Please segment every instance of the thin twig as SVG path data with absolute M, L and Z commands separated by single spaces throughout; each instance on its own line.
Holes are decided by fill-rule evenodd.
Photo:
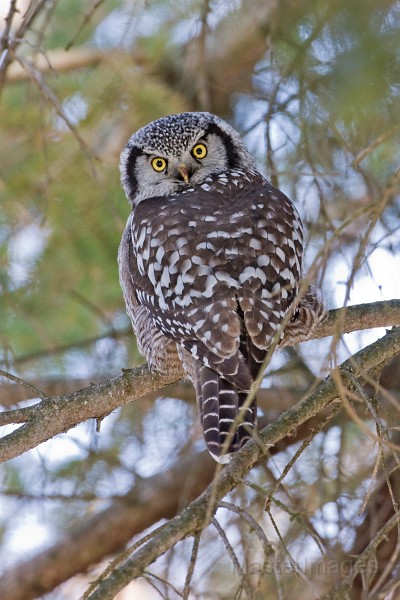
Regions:
M 34 64 L 27 61 L 17 56 L 14 57 L 26 71 L 27 71 L 31 78 L 37 86 L 45 99 L 52 105 L 55 111 L 75 137 L 83 153 L 89 160 L 90 167 L 93 175 L 96 179 L 96 174 L 93 162 L 93 157 L 86 143 L 80 135 L 77 129 L 68 117 L 58 99 L 44 80 L 41 73 L 35 68 Z
M 315 427 L 311 430 L 310 435 L 306 438 L 293 456 L 287 464 L 279 477 L 276 481 L 270 492 L 269 492 L 265 501 L 265 511 L 270 503 L 273 495 L 275 494 L 279 487 L 281 483 L 284 479 L 294 464 L 307 447 L 309 446 L 314 438 L 320 431 L 324 429 L 327 424 L 336 416 L 341 409 L 341 405 L 338 403 L 333 409 L 329 415 Z
M 96 10 L 101 6 L 105 0 L 94 0 L 93 6 L 91 6 L 89 12 L 85 14 L 83 19 L 74 36 L 68 43 L 65 48 L 66 51 L 70 50 L 70 49 L 76 42 L 76 41 L 83 30 L 88 24 Z
M 5 371 L 0 368 L 0 376 L 10 380 L 21 385 L 27 389 L 34 394 L 34 398 L 48 399 L 48 396 L 41 390 L 35 386 L 17 376 Z M 19 413 L 21 410 L 19 408 Z M 10 412 L 12 411 L 7 411 Z
M 219 523 L 217 519 L 212 517 L 212 523 L 217 530 L 221 538 L 229 556 L 239 576 L 240 581 L 244 588 L 245 588 L 249 598 L 253 598 L 254 596 L 253 591 L 250 586 L 247 576 L 243 571 L 240 565 L 239 561 L 233 548 L 227 537 L 226 533 Z
M 285 555 L 287 556 L 294 573 L 298 576 L 302 576 L 306 578 L 305 574 L 298 563 L 292 556 L 288 549 L 286 544 L 282 536 L 278 526 L 271 512 L 269 504 L 266 508 L 266 511 L 269 517 L 272 524 L 274 530 L 280 542 L 281 547 Z
M 356 155 L 356 156 L 350 164 L 350 166 L 357 169 L 359 163 L 363 160 L 374 150 L 392 136 L 399 131 L 400 125 L 397 124 L 379 136 L 370 144 Z
M 191 581 L 193 576 L 194 570 L 198 555 L 199 547 L 201 536 L 201 530 L 195 534 L 189 563 L 185 581 L 183 593 L 183 600 L 189 600 L 190 588 Z

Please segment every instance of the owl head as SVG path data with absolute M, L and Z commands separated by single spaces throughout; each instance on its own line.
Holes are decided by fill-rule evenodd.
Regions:
M 172 196 L 193 186 L 203 183 L 207 177 L 231 170 L 255 171 L 254 160 L 234 129 L 219 117 L 205 112 L 188 112 L 163 117 L 138 130 L 129 140 L 121 154 L 120 167 L 121 181 L 128 199 L 132 205 L 148 198 Z

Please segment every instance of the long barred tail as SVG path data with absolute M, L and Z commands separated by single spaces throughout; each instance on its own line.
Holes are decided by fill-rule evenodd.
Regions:
M 210 368 L 199 364 L 196 373 L 196 392 L 202 426 L 207 447 L 214 459 L 221 463 L 229 462 L 231 453 L 236 451 L 243 446 L 246 441 L 251 438 L 256 422 L 256 400 L 249 406 L 245 406 L 247 392 L 240 391 Z M 228 446 L 226 441 L 229 435 L 230 441 Z

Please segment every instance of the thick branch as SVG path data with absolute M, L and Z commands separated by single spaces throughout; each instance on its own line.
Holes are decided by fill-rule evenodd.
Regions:
M 261 446 L 257 440 L 249 441 L 207 488 L 202 495 L 168 523 L 165 527 L 141 548 L 134 553 L 131 558 L 100 583 L 97 589 L 89 596 L 89 600 L 112 600 L 116 594 L 133 579 L 139 577 L 145 568 L 181 540 L 208 525 L 221 499 L 237 485 L 251 468 L 265 453 L 267 448 L 275 444 L 311 417 L 317 414 L 339 396 L 334 377 L 328 377 L 312 394 L 279 417 L 276 421 L 267 426 L 260 434 Z M 386 334 L 383 338 L 357 353 L 341 365 L 340 370 L 343 385 L 351 386 L 354 378 L 362 379 L 363 375 L 388 361 L 400 351 L 400 329 L 395 329 Z
M 381 327 L 388 327 L 400 325 L 400 300 L 394 298 L 393 300 L 363 304 L 336 309 L 330 310 L 325 320 L 317 326 L 313 332 L 312 339 L 317 339 L 335 334 L 338 330 L 342 334 L 363 330 Z
M 32 599 L 32 590 L 49 591 L 61 582 L 121 548 L 130 538 L 162 517 L 171 517 L 179 506 L 191 500 L 212 478 L 216 465 L 205 453 L 180 460 L 177 466 L 148 480 L 138 482 L 128 495 L 128 500 L 115 500 L 108 508 L 91 518 L 87 524 L 81 523 L 54 546 L 6 573 L 1 583 L 4 600 Z M 321 418 L 321 411 L 338 395 L 333 381 L 330 377 L 307 399 L 291 408 L 259 434 L 263 443 L 263 449 L 254 442 L 248 443 L 215 484 L 216 498 L 221 498 L 239 482 L 241 478 L 272 444 L 271 453 L 307 434 L 313 426 L 312 422 Z M 395 330 L 353 357 L 342 366 L 343 383 L 350 377 L 362 377 L 363 369 L 372 369 L 383 361 L 388 361 L 400 350 L 400 330 Z M 214 490 L 213 485 L 175 521 L 174 541 L 192 533 L 192 527 L 202 526 L 206 510 Z M 160 544 L 160 554 L 167 550 L 168 533 L 165 538 L 157 538 L 156 548 Z M 156 550 L 147 548 L 146 558 Z M 182 497 L 181 489 L 185 490 L 185 498 Z M 167 524 L 167 533 L 172 525 Z
M 43 401 L 23 411 L 29 422 L 0 439 L 0 461 L 4 461 L 19 455 L 34 447 L 90 418 L 99 418 L 105 416 L 120 406 L 124 405 L 173 382 L 172 377 L 150 372 L 146 365 L 134 369 L 124 371 L 121 375 L 103 383 L 85 388 L 73 393 Z M 338 323 L 342 332 L 347 332 L 374 327 L 400 325 L 400 300 L 389 301 L 348 307 L 343 315 L 343 309 L 332 310 L 324 323 L 318 326 L 312 337 L 318 338 L 334 334 Z M 4 422 L 12 423 L 13 410 L 1 414 Z M 19 410 L 18 417 L 20 423 L 21 417 Z

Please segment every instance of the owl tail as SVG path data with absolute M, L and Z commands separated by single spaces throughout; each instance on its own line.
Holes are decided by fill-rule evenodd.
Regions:
M 251 406 L 245 406 L 247 392 L 240 391 L 215 371 L 203 365 L 199 365 L 196 374 L 196 393 L 204 436 L 209 452 L 216 461 L 224 464 L 229 462 L 231 453 L 240 449 L 252 436 L 256 420 L 256 403 L 254 399 Z M 226 441 L 229 436 L 230 442 Z

